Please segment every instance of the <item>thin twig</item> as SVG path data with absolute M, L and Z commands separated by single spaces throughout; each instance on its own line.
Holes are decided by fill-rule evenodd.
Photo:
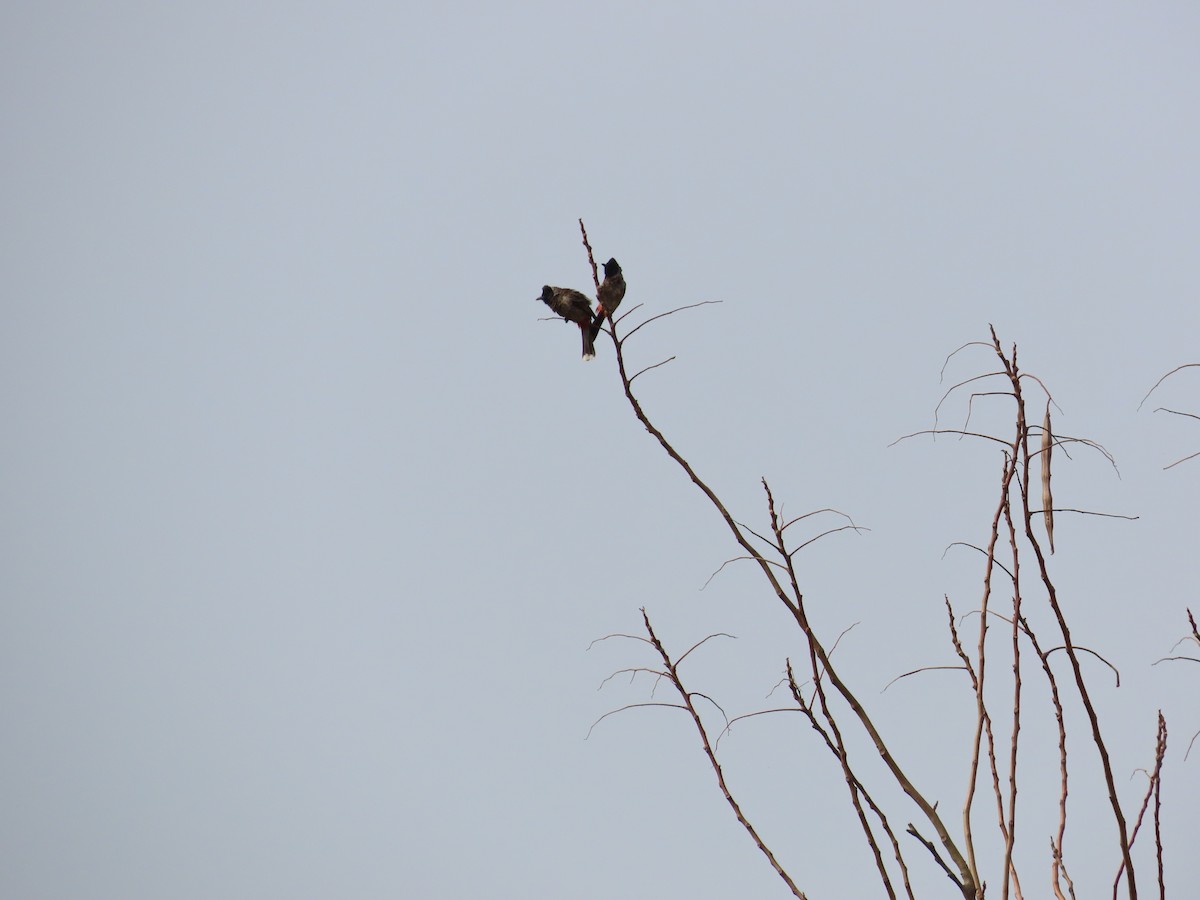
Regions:
M 647 319 L 637 325 L 621 339 L 622 344 L 630 339 L 638 330 L 654 321 L 664 318 L 679 312 L 707 305 L 712 305 L 719 304 L 724 301 L 704 301 L 683 306 L 658 314 Z
M 675 355 L 668 358 L 658 363 L 645 367 L 630 377 L 629 381 L 632 383 L 634 380 L 642 374 L 665 365 L 670 362 L 676 359 Z
M 1193 363 L 1189 364 L 1184 364 L 1176 367 L 1161 377 L 1147 393 L 1139 404 L 1137 409 L 1139 412 L 1145 402 L 1154 391 L 1168 378 L 1172 375 L 1184 369 L 1194 367 L 1200 367 L 1200 363 Z

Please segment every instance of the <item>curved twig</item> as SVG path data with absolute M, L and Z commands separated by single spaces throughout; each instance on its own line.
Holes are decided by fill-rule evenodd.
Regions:
M 1176 410 L 1163 407 L 1159 407 L 1154 410 L 1154 412 L 1163 412 L 1179 416 L 1200 420 L 1200 415 L 1193 413 Z
M 925 666 L 902 674 L 894 678 L 885 685 L 880 692 L 881 694 L 885 692 L 895 683 L 907 677 L 925 672 L 942 670 L 953 671 L 969 671 L 965 666 Z
M 1072 644 L 1072 648 L 1089 654 L 1102 662 L 1113 671 L 1115 678 L 1115 686 L 1120 688 L 1120 674 L 1117 668 L 1100 654 L 1095 651 L 1081 645 L 1076 644 Z M 1059 645 L 1046 651 L 1047 656 L 1056 651 L 1066 651 L 1069 649 L 1064 645 Z
M 854 523 L 852 517 L 839 510 L 832 508 L 822 508 L 795 517 L 788 521 L 780 527 L 780 533 L 785 532 L 792 525 L 810 517 L 825 513 L 831 513 L 844 517 L 852 526 Z
M 902 441 L 926 434 L 934 435 L 941 434 L 956 434 L 962 436 L 971 436 L 976 437 L 997 443 L 1006 448 L 1011 448 L 1011 442 L 989 435 L 980 433 L 968 432 L 957 429 L 926 429 L 902 436 L 889 443 L 888 447 L 894 446 Z
M 596 726 L 600 724 L 606 718 L 631 709 L 651 707 L 673 708 L 688 711 L 688 707 L 682 704 L 676 704 L 656 701 L 628 704 L 619 708 L 605 713 L 596 720 L 589 729 L 585 739 L 590 738 L 590 735 Z
M 675 355 L 668 358 L 658 363 L 645 367 L 637 372 L 629 378 L 630 384 L 639 376 L 649 371 L 665 365 L 670 362 L 676 359 Z
M 593 640 L 589 644 L 586 650 L 590 650 L 596 644 L 615 638 L 621 638 L 639 641 L 645 643 L 650 643 L 647 639 L 641 636 L 622 633 L 612 633 Z
M 940 409 L 952 393 L 968 384 L 998 375 L 1002 377 L 1005 373 L 1002 371 L 997 372 L 992 372 L 981 375 L 973 376 L 963 381 L 959 382 L 947 389 L 935 407 L 934 413 L 935 419 L 935 430 L 938 421 Z
M 666 312 L 658 314 L 647 319 L 637 325 L 620 340 L 622 344 L 628 341 L 638 330 L 654 321 L 658 320 L 682 311 L 707 305 L 721 304 L 723 301 L 715 300 L 717 301 L 704 301 L 675 308 Z
M 945 359 L 939 374 L 939 384 L 944 380 L 944 373 L 951 359 L 960 352 L 965 349 L 972 346 L 981 346 L 992 350 L 992 345 L 983 341 L 971 341 L 966 343 L 950 353 Z
M 675 662 L 676 667 L 680 666 L 686 657 L 692 652 L 697 649 L 709 640 L 719 637 L 725 637 L 736 640 L 736 636 L 723 632 L 718 632 L 707 636 L 695 644 L 682 654 Z
M 852 530 L 858 533 L 871 530 L 864 526 L 851 525 L 840 526 L 836 528 L 830 529 L 817 535 L 802 543 L 786 554 L 789 559 L 801 550 L 820 539 L 831 534 L 846 530 Z
M 1184 364 L 1176 367 L 1161 377 L 1147 393 L 1137 407 L 1137 411 L 1140 411 L 1145 402 L 1154 391 L 1168 378 L 1172 375 L 1184 369 L 1194 367 L 1200 367 L 1200 363 L 1193 363 L 1189 364 Z
M 1200 451 L 1188 455 L 1164 467 L 1164 471 L 1168 470 L 1182 463 L 1200 456 Z
M 701 588 L 703 591 L 711 582 L 728 564 L 739 561 L 752 561 L 760 564 L 764 564 L 779 568 L 784 568 L 780 563 L 760 557 L 756 555 L 747 555 L 732 558 L 723 562 L 717 570 L 712 573 Z

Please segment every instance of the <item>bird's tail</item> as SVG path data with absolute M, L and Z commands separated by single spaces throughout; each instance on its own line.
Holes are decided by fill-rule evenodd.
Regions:
M 592 323 L 589 330 L 590 338 L 593 343 L 600 331 L 606 316 L 603 307 L 599 307 L 596 312 Z
M 594 342 L 594 337 L 588 325 L 580 325 L 582 340 L 582 359 L 586 362 L 595 358 Z

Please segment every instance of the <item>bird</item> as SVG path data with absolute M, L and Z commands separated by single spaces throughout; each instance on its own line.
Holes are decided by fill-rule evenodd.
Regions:
M 552 311 L 566 320 L 578 324 L 582 335 L 582 360 L 587 361 L 595 358 L 594 339 L 591 331 L 592 321 L 592 313 L 591 302 L 585 294 L 573 289 L 545 285 L 538 299 L 545 303 Z
M 607 317 L 611 320 L 612 315 L 618 307 L 626 292 L 626 285 L 621 268 L 615 258 L 610 258 L 604 265 L 604 280 L 599 286 L 597 294 L 598 305 L 590 333 L 593 341 L 598 334 L 603 321 Z

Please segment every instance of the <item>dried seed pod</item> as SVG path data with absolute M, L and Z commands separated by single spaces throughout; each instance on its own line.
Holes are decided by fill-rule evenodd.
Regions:
M 1042 501 L 1044 518 L 1051 554 L 1054 554 L 1053 523 L 1053 504 L 1051 490 L 1051 459 L 1053 442 L 1048 400 L 1042 428 L 1043 428 L 1041 451 Z

